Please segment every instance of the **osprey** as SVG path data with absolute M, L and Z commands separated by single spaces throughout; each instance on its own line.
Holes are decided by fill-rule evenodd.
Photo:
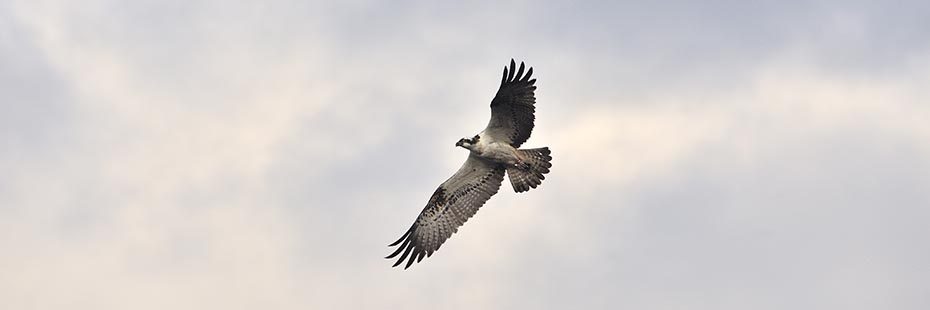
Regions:
M 461 138 L 455 145 L 469 150 L 470 154 L 460 169 L 437 188 L 416 220 L 401 238 L 388 246 L 400 246 L 387 259 L 401 254 L 394 267 L 407 260 L 405 270 L 414 262 L 430 256 L 493 195 L 497 193 L 506 172 L 516 193 L 525 192 L 540 185 L 550 167 L 551 158 L 549 148 L 518 149 L 529 138 L 534 125 L 535 79 L 530 79 L 534 69 L 529 68 L 524 76 L 524 62 L 517 69 L 513 58 L 508 69 L 505 65 L 499 90 L 491 102 L 491 119 L 483 131 L 471 138 Z

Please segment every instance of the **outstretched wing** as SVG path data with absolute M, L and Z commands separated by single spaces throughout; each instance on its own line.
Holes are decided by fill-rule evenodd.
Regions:
M 385 258 L 390 259 L 404 252 L 393 266 L 398 266 L 407 258 L 405 269 L 410 267 L 414 260 L 418 262 L 432 254 L 492 196 L 497 193 L 502 182 L 505 171 L 503 167 L 479 158 L 471 154 L 464 164 L 453 176 L 438 187 L 414 223 L 403 236 L 389 246 L 400 245 L 395 252 Z
M 484 131 L 495 140 L 509 142 L 513 147 L 517 148 L 529 138 L 534 126 L 535 97 L 534 92 L 536 79 L 530 79 L 533 71 L 531 66 L 524 76 L 524 65 L 522 61 L 517 71 L 514 60 L 511 60 L 510 68 L 504 67 L 502 81 L 499 89 L 491 103 L 492 114 L 489 123 Z

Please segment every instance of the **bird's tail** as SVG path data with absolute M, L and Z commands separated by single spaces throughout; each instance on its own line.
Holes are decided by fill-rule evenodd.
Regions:
M 552 158 L 548 147 L 529 149 L 522 149 L 518 150 L 519 154 L 524 160 L 524 165 L 506 168 L 513 188 L 518 193 L 527 191 L 540 185 L 545 178 L 545 174 L 549 172 L 552 165 L 550 162 Z

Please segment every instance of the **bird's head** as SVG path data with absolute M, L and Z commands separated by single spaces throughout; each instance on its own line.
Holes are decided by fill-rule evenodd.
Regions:
M 477 135 L 471 138 L 463 138 L 459 140 L 455 143 L 457 147 L 462 147 L 467 149 L 471 149 L 478 141 L 480 137 L 480 136 Z

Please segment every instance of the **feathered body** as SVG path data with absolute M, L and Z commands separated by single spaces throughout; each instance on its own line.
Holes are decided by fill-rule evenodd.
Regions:
M 503 164 L 507 166 L 516 166 L 522 163 L 523 161 L 515 148 L 506 142 L 494 141 L 493 138 L 489 137 L 483 132 L 478 135 L 478 140 L 476 144 L 464 143 L 463 142 L 462 147 L 469 149 L 471 153 L 480 158 L 489 160 L 495 163 Z

